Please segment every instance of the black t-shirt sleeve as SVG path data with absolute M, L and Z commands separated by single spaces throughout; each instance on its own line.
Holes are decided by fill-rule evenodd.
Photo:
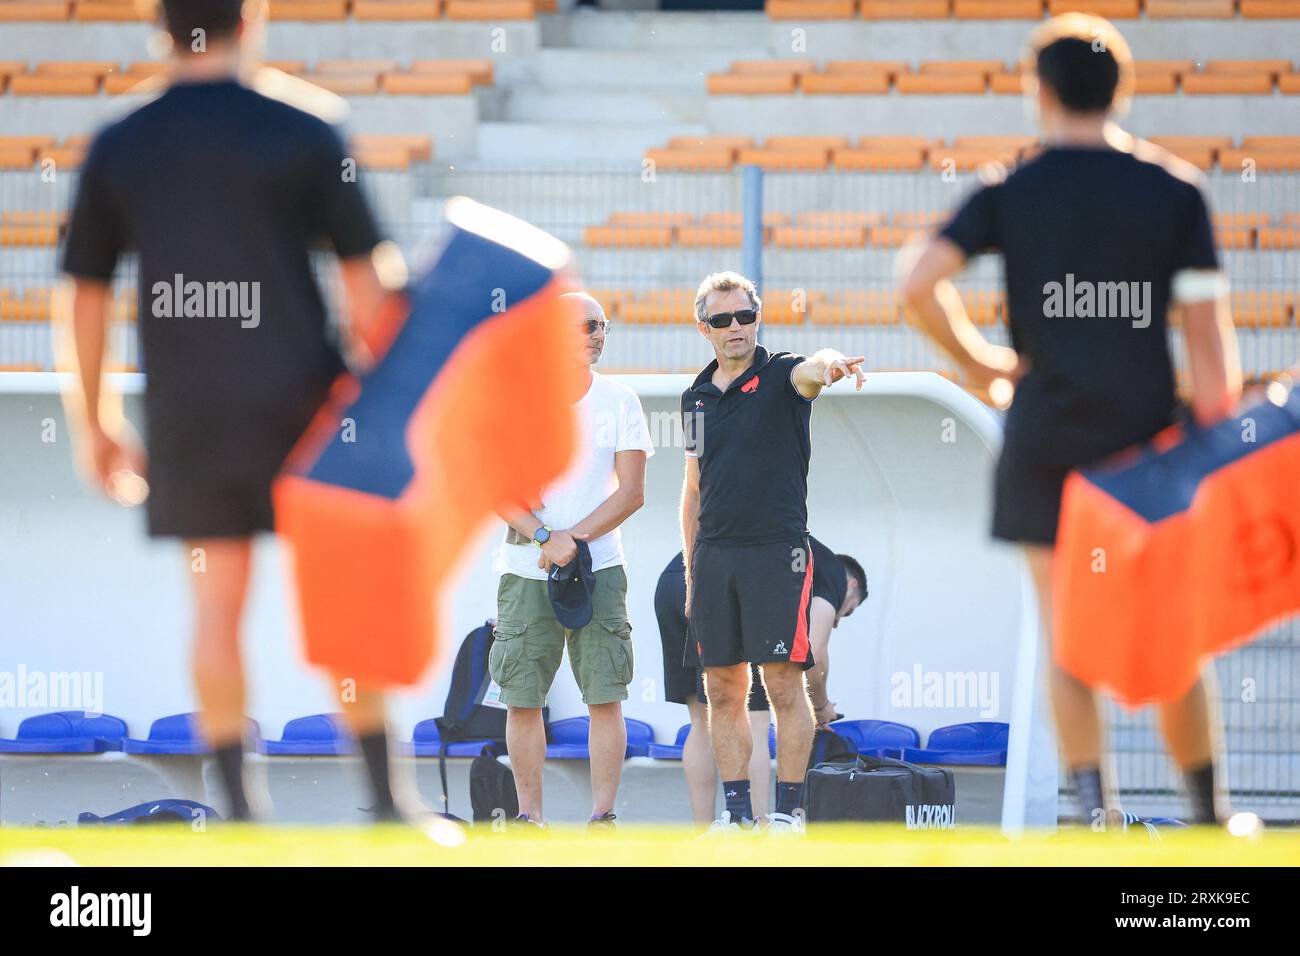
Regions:
M 313 181 L 317 184 L 316 195 L 312 197 L 317 212 L 319 232 L 329 243 L 340 258 L 349 258 L 370 253 L 382 240 L 360 183 L 361 174 L 350 162 L 343 142 L 335 128 L 326 127 L 324 155 L 311 158 L 311 162 L 319 165 Z
M 111 280 L 118 260 L 126 247 L 125 225 L 112 188 L 112 178 L 108 168 L 109 147 L 101 135 L 93 144 L 84 163 L 70 220 L 62 267 L 65 274 L 107 282 Z
M 997 210 L 998 199 L 1002 183 L 982 187 L 968 198 L 939 234 L 955 243 L 969 258 L 1001 247 Z
M 1190 186 L 1188 206 L 1184 214 L 1183 243 L 1180 248 L 1176 270 L 1216 270 L 1220 268 L 1213 227 L 1207 201 L 1202 188 Z
M 779 363 L 785 381 L 788 395 L 794 400 L 800 403 L 808 403 L 815 401 L 802 395 L 798 390 L 793 381 L 793 373 L 795 368 L 808 358 L 802 354 L 788 353 L 772 358 L 773 363 Z

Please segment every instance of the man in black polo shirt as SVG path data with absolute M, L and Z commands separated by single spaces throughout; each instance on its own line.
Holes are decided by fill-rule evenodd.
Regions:
M 689 636 L 687 649 L 704 667 L 713 750 L 723 781 L 727 809 L 715 826 L 725 833 L 754 825 L 747 775 L 752 743 L 746 714 L 751 662 L 758 664 L 775 715 L 777 731 L 777 811 L 768 817 L 770 830 L 801 830 L 802 785 L 815 726 L 803 672 L 812 665 L 808 624 L 815 562 L 807 538 L 807 475 L 811 453 L 811 404 L 823 388 L 851 374 L 861 389 L 863 356 L 848 358 L 829 348 L 809 357 L 769 352 L 757 342 L 762 306 L 753 283 L 734 272 L 708 275 L 695 298 L 697 329 L 712 345 L 716 356 L 683 395 L 681 405 L 686 443 L 686 468 L 681 510 Z
M 242 771 L 245 698 L 239 632 L 250 577 L 253 534 L 274 529 L 270 487 L 273 477 L 344 367 L 311 266 L 312 251 L 324 245 L 337 255 L 353 333 L 362 332 L 387 295 L 371 257 L 381 240 L 334 127 L 318 114 L 341 116 L 342 100 L 280 74 L 264 73 L 255 81 L 297 99 L 294 105 L 248 87 L 240 75 L 252 25 L 243 18 L 243 0 L 164 0 L 163 13 L 176 58 L 173 82 L 163 94 L 100 132 L 88 153 L 71 221 L 63 267 L 75 284 L 72 317 L 80 391 L 74 398 L 93 477 L 111 496 L 139 485 L 146 468 L 137 442 L 101 397 L 101 373 L 112 278 L 120 257 L 130 248 L 139 254 L 140 325 L 145 384 L 149 535 L 183 540 L 191 577 L 195 619 L 192 665 L 203 735 L 212 749 L 228 792 L 230 818 L 250 818 Z M 339 695 L 368 766 L 378 819 L 395 818 L 381 694 L 361 688 L 346 694 Z
M 1047 23 L 1033 35 L 1027 72 L 1036 76 L 1036 101 L 1046 149 L 1002 181 L 977 190 L 906 271 L 904 294 L 922 328 L 961 368 L 968 382 L 988 386 L 1002 379 L 1016 386 L 996 475 L 993 535 L 1023 545 L 1036 581 L 1042 620 L 1049 623 L 1051 565 L 1063 485 L 1068 472 L 1150 439 L 1175 421 L 1176 393 L 1165 316 L 1171 304 L 1181 303 L 1194 414 L 1204 424 L 1228 414 L 1240 396 L 1240 368 L 1201 174 L 1193 167 L 1115 127 L 1112 117 L 1132 89 L 1133 61 L 1124 40 L 1107 20 L 1070 13 Z M 1100 827 L 1105 819 L 1101 717 L 1093 690 L 1053 663 L 1050 687 L 1058 737 L 1087 822 Z M 1198 823 L 1216 820 L 1214 704 L 1202 679 L 1182 700 L 1160 706 L 1160 719 L 1173 757 L 1183 771 Z M 973 255 L 998 250 L 1004 259 L 1012 349 L 991 345 L 975 330 L 948 281 Z
M 695 822 L 703 825 L 712 822 L 716 801 L 717 767 L 712 751 L 703 674 L 697 663 L 687 664 L 688 622 L 685 613 L 684 555 L 679 551 L 662 571 L 655 591 L 654 606 L 662 644 L 665 701 L 686 705 L 692 729 L 683 748 L 682 761 Z M 866 575 L 858 561 L 847 555 L 837 555 L 810 534 L 809 541 L 815 561 L 809 629 L 814 665 L 807 672 L 808 690 L 818 728 L 838 718 L 826 691 L 830 633 L 841 619 L 852 614 L 867 594 Z M 758 818 L 767 815 L 770 774 L 768 734 L 771 724 L 770 705 L 757 664 L 750 664 L 751 684 L 747 705 L 753 747 L 749 767 L 752 807 Z

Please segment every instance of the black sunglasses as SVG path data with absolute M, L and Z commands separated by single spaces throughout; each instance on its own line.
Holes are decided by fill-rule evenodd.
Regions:
M 578 322 L 579 328 L 587 335 L 593 335 L 598 329 L 603 333 L 607 331 L 609 326 L 608 320 L 596 320 L 589 319 Z
M 753 308 L 728 312 L 724 312 L 708 316 L 707 321 L 709 325 L 716 329 L 724 329 L 729 327 L 734 319 L 742 326 L 752 324 L 756 321 L 758 313 Z

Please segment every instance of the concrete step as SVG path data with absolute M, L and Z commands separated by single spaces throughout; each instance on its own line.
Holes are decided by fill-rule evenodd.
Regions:
M 701 135 L 707 131 L 701 123 L 604 124 L 496 122 L 484 122 L 479 125 L 479 163 L 494 166 L 509 166 L 521 169 L 532 166 L 571 165 L 579 158 L 590 163 L 626 164 L 630 168 L 637 169 L 646 150 L 659 145 L 676 135 Z
M 613 126 L 635 124 L 689 123 L 703 125 L 707 118 L 707 104 L 700 94 L 585 91 L 579 87 L 561 89 L 529 88 L 514 89 L 505 95 L 500 119 L 511 122 L 542 123 L 586 123 Z
M 544 18 L 541 22 L 542 46 L 547 47 L 578 47 L 591 50 L 621 50 L 636 49 L 675 50 L 689 49 L 722 50 L 767 46 L 771 35 L 771 22 L 763 12 L 728 13 L 722 12 L 694 12 L 688 13 L 593 11 L 583 8 L 568 16 Z
M 748 48 L 661 50 L 593 50 L 568 48 L 542 49 L 535 56 L 500 62 L 497 69 L 497 86 L 538 85 L 545 88 L 580 87 L 588 89 L 619 91 L 671 91 L 704 95 L 707 74 L 726 71 L 735 60 L 764 58 L 768 54 L 762 46 Z

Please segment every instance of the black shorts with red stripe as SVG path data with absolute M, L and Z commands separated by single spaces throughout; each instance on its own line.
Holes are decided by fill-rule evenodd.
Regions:
M 793 662 L 808 670 L 814 663 L 809 640 L 809 615 L 813 577 L 813 556 L 806 536 L 779 543 L 733 547 L 697 540 L 692 556 L 688 659 L 693 654 L 703 668 L 747 663 Z

